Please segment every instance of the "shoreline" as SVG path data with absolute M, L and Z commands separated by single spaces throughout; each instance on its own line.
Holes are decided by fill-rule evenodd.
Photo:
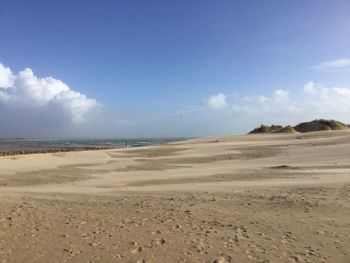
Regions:
M 123 148 L 115 147 L 75 147 L 73 148 L 51 149 L 39 150 L 15 150 L 4 151 L 0 149 L 0 157 L 12 156 L 23 155 L 41 154 L 58 153 L 78 152 L 85 151 L 104 150 L 122 149 Z
M 164 145 L 181 142 L 192 138 L 142 138 L 138 139 L 84 139 L 80 140 L 76 139 L 63 139 L 59 141 L 67 142 L 63 144 L 57 143 L 58 139 L 32 140 L 25 140 L 26 144 L 22 144 L 22 139 L 14 143 L 2 143 L 0 139 L 0 157 L 35 154 L 58 153 L 78 152 L 83 151 L 106 150 L 120 149 L 135 148 Z M 46 144 L 36 144 L 37 141 L 42 142 L 42 141 L 49 142 Z M 69 144 L 73 144 L 70 147 Z M 97 143 L 90 143 L 95 142 Z

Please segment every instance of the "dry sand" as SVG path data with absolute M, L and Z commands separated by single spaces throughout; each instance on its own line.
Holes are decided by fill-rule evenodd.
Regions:
M 288 134 L 233 136 L 193 140 L 161 146 L 132 149 L 108 150 L 52 154 L 26 155 L 0 158 L 0 262 L 350 262 L 350 131 L 334 131 L 303 134 Z

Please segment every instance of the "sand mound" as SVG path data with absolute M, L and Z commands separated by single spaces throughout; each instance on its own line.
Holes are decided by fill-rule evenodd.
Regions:
M 259 126 L 261 127 L 256 128 L 250 132 L 249 133 L 249 134 L 266 133 L 274 133 L 278 132 L 283 129 L 283 127 L 279 125 L 270 125 L 272 126 L 264 125 Z
M 296 131 L 304 133 L 305 132 L 323 131 L 328 130 L 340 130 L 349 129 L 349 125 L 347 125 L 339 121 L 334 120 L 330 120 L 318 119 L 320 120 L 315 120 L 308 122 L 301 123 L 295 126 L 294 128 Z
M 291 133 L 289 134 L 301 132 L 302 133 L 319 131 L 334 130 L 345 130 L 350 128 L 350 125 L 345 124 L 339 121 L 334 120 L 330 120 L 318 119 L 319 120 L 315 120 L 308 122 L 304 122 L 297 125 L 293 127 L 289 125 L 284 127 L 280 125 L 272 125 L 270 126 L 266 125 L 262 125 L 259 127 L 249 132 L 249 134 L 273 133 Z
M 251 134 L 269 133 L 297 133 L 297 132 L 294 128 L 289 125 L 284 127 L 279 125 L 270 125 L 272 126 L 265 125 L 261 125 L 261 126 L 255 129 L 248 133 Z
M 287 126 L 286 126 L 279 131 L 277 132 L 280 133 L 287 133 L 289 134 L 298 133 L 294 128 L 289 125 Z

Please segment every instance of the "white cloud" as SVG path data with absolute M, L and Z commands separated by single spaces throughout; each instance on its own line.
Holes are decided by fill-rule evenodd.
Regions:
M 18 128 L 25 129 L 34 128 L 35 125 L 39 125 L 38 129 L 41 127 L 46 127 L 59 126 L 61 123 L 66 125 L 85 122 L 88 114 L 99 106 L 98 102 L 78 92 L 73 90 L 66 84 L 60 80 L 50 77 L 40 78 L 36 77 L 31 69 L 27 68 L 21 71 L 17 74 L 13 74 L 11 70 L 0 63 L 0 120 L 4 121 Z
M 12 86 L 13 85 L 14 77 L 10 68 L 3 66 L 0 62 L 0 88 L 7 88 Z
M 304 90 L 307 96 L 307 100 L 306 101 L 310 110 L 328 115 L 340 116 L 344 115 L 344 117 L 350 116 L 350 88 L 330 87 L 332 88 L 324 87 L 323 85 L 312 82 L 308 82 L 305 86 Z M 306 108 L 306 104 L 304 107 Z
M 282 102 L 280 103 L 288 101 L 289 97 L 289 92 L 285 90 L 279 89 L 278 89 L 274 92 L 273 97 L 276 102 Z
M 236 113 L 242 113 L 254 115 L 258 115 L 261 113 L 271 111 L 277 111 L 281 108 L 287 103 L 289 103 L 289 92 L 282 89 L 278 89 L 273 92 L 272 96 L 259 95 L 253 96 L 246 96 L 241 99 L 237 97 L 233 106 L 233 111 Z
M 311 94 L 315 92 L 316 90 L 316 84 L 312 81 L 310 81 L 304 85 L 304 92 L 307 93 Z
M 207 100 L 203 101 L 203 105 L 204 105 L 212 109 L 221 109 L 226 107 L 227 106 L 226 95 L 222 93 L 218 93 L 217 95 L 210 96 Z
M 350 69 L 350 59 L 344 58 L 340 59 L 338 59 L 326 61 L 319 64 L 313 66 L 312 68 L 316 70 L 344 70 Z
M 293 98 L 289 97 L 289 92 L 284 90 L 277 90 L 270 96 L 257 96 L 245 97 L 241 99 L 237 98 L 232 108 L 236 117 L 240 117 L 251 118 L 252 121 L 269 122 L 280 122 L 284 124 L 296 121 L 308 120 L 316 118 L 329 118 L 338 119 L 342 121 L 350 122 L 350 88 L 330 87 L 326 87 L 318 83 L 311 81 L 305 84 L 303 91 L 297 98 Z

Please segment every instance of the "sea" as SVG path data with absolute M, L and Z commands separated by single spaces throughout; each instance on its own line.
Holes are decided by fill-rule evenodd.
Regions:
M 27 139 L 17 138 L 15 139 L 0 139 L 0 152 L 35 152 L 50 151 L 69 150 L 109 148 L 125 148 L 158 145 L 174 142 L 185 140 L 190 138 L 139 138 L 117 139 Z

